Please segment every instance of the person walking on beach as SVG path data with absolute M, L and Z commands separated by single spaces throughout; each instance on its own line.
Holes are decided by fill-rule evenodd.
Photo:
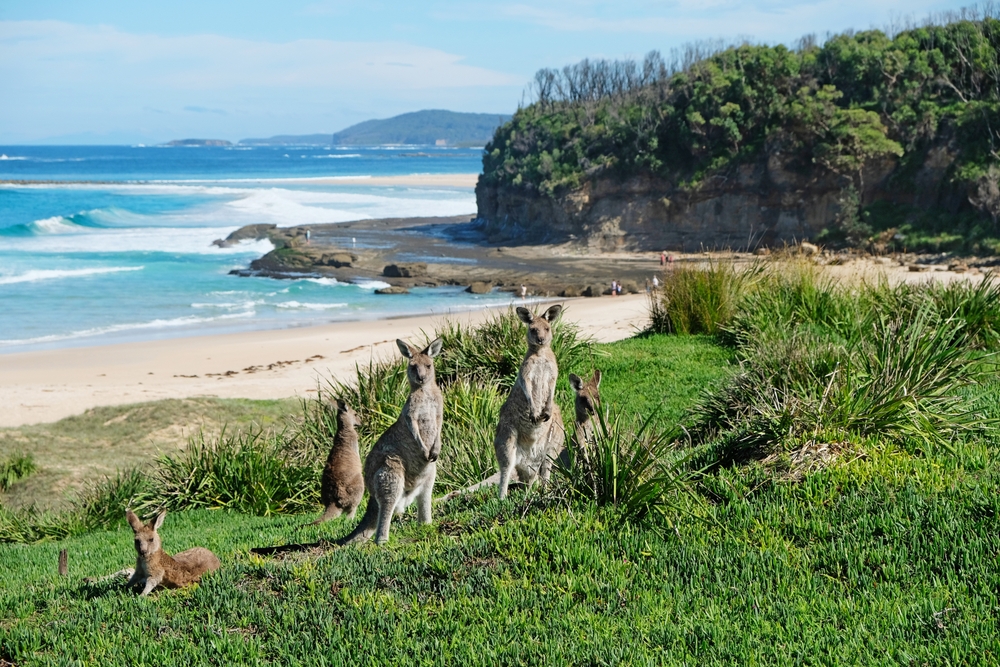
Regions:
M 306 244 L 310 246 L 311 240 L 311 230 L 307 229 L 305 234 L 306 238 Z
M 666 255 L 665 251 L 661 251 L 660 256 L 660 266 L 664 266 L 666 262 Z
M 521 287 L 521 298 L 524 299 L 526 298 L 527 289 L 525 285 L 521 283 L 520 289 Z
M 656 290 L 659 288 L 659 282 L 658 277 L 654 275 L 652 279 L 653 289 Z
M 612 279 L 611 286 L 611 295 L 616 297 L 618 293 L 617 288 L 617 281 L 613 280 Z

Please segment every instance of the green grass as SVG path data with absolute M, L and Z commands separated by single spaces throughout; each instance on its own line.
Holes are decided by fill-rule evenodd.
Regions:
M 168 552 L 203 545 L 219 554 L 224 567 L 195 588 L 138 598 L 119 581 L 85 583 L 82 577 L 106 575 L 134 562 L 131 533 L 122 519 L 115 528 L 32 545 L 0 543 L 0 659 L 22 665 L 59 664 L 143 665 L 204 664 L 588 664 L 742 664 L 987 665 L 1000 661 L 1000 444 L 993 433 L 965 432 L 944 448 L 911 448 L 877 434 L 846 441 L 840 457 L 792 482 L 763 461 L 718 465 L 691 487 L 698 495 L 676 494 L 665 516 L 627 522 L 627 508 L 573 496 L 558 482 L 550 490 L 516 491 L 502 502 L 491 488 L 435 507 L 433 526 L 417 525 L 412 511 L 394 525 L 388 546 L 322 547 L 269 559 L 249 554 L 251 547 L 334 539 L 348 533 L 353 523 L 342 520 L 303 529 L 304 515 L 257 517 L 220 510 L 170 512 L 161 532 Z M 722 387 L 733 373 L 734 352 L 707 337 L 652 335 L 597 347 L 593 359 L 580 359 L 572 370 L 588 374 L 594 365 L 603 369 L 603 404 L 627 415 L 655 416 L 655 427 L 664 431 L 686 417 L 707 387 Z M 987 418 L 1000 417 L 1000 381 L 962 387 L 961 394 Z M 496 407 L 458 381 L 449 390 L 471 395 L 453 400 L 477 421 Z M 56 575 L 58 551 L 69 550 L 69 577 Z M 561 382 L 559 398 L 568 413 L 570 394 Z M 458 449 L 461 427 L 444 446 Z M 462 464 L 475 471 L 476 459 Z

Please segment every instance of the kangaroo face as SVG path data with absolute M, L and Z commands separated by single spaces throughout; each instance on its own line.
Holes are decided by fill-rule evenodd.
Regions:
M 550 345 L 552 338 L 551 324 L 555 322 L 561 313 L 562 305 L 551 306 L 543 315 L 537 317 L 526 308 L 520 307 L 516 308 L 517 315 L 527 326 L 527 335 L 529 346 L 536 347 L 544 347 Z
M 360 420 L 355 410 L 345 402 L 339 400 L 336 402 L 337 410 L 337 417 L 339 425 L 345 428 L 355 428 L 360 425 Z
M 408 359 L 407 376 L 412 387 L 421 387 L 433 383 L 435 379 L 435 372 L 433 359 L 440 354 L 443 342 L 440 338 L 433 340 L 428 347 L 420 351 L 401 340 L 396 341 L 402 355 Z
M 577 420 L 581 421 L 594 415 L 600 403 L 599 387 L 601 380 L 601 371 L 596 369 L 593 376 L 588 382 L 570 372 L 569 379 L 570 383 L 576 394 L 575 401 Z
M 166 513 L 164 510 L 148 524 L 143 524 L 131 510 L 126 510 L 126 517 L 134 532 L 134 542 L 137 554 L 142 557 L 147 558 L 153 554 L 161 550 L 161 540 L 157 530 L 162 525 Z

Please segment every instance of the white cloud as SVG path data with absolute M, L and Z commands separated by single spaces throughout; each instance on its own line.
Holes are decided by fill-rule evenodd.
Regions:
M 72 77 L 93 81 L 113 81 L 147 87 L 167 86 L 179 90 L 269 88 L 341 86 L 364 89 L 392 87 L 415 89 L 510 85 L 521 80 L 508 74 L 462 63 L 463 57 L 435 49 L 396 42 L 339 42 L 307 38 L 283 43 L 245 40 L 209 34 L 171 37 L 125 33 L 106 26 L 91 27 L 52 21 L 1 21 L 0 26 L 0 70 L 6 80 L 5 88 L 67 82 Z
M 0 21 L 0 143 L 42 140 L 49 136 L 88 132 L 132 132 L 137 141 L 150 141 L 195 133 L 236 138 L 248 133 L 334 131 L 359 120 L 422 108 L 463 107 L 475 98 L 514 99 L 525 78 L 465 63 L 462 55 L 401 42 L 340 42 L 309 38 L 287 42 L 257 41 L 214 35 L 166 36 L 130 33 L 106 26 L 86 26 L 55 21 Z

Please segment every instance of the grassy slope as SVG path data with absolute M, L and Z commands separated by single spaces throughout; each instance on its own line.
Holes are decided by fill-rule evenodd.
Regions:
M 995 443 L 959 443 L 954 456 L 914 456 L 888 447 L 814 475 L 801 484 L 767 483 L 753 468 L 722 471 L 715 487 L 722 501 L 708 509 L 714 521 L 680 521 L 678 533 L 618 527 L 614 513 L 580 506 L 570 512 L 518 492 L 502 504 L 488 492 L 436 509 L 433 527 L 416 526 L 411 514 L 394 528 L 389 548 L 366 546 L 262 560 L 246 554 L 248 547 L 344 533 L 346 521 L 295 533 L 300 518 L 257 518 L 206 511 L 170 515 L 163 533 L 168 551 L 203 544 L 221 554 L 225 568 L 196 588 L 137 599 L 117 583 L 81 584 L 80 577 L 111 572 L 132 559 L 131 536 L 124 528 L 43 545 L 0 545 L 0 657 L 21 665 L 81 661 L 99 664 L 189 664 L 275 661 L 296 664 L 498 664 L 581 663 L 680 664 L 994 664 L 1000 657 L 997 621 L 1000 585 L 1000 506 Z M 727 354 L 700 339 L 656 337 L 606 346 L 604 400 L 619 403 L 633 389 L 655 401 L 662 396 L 671 419 L 695 397 L 698 384 L 719 376 Z M 70 577 L 62 581 L 54 572 L 59 548 L 70 549 Z M 648 371 L 650 362 L 664 363 L 664 372 Z
M 51 424 L 41 424 L 0 430 L 0 461 L 19 450 L 31 454 L 40 469 L 28 478 L 13 485 L 6 494 L 0 494 L 0 502 L 15 508 L 34 504 L 41 508 L 54 509 L 64 506 L 71 495 L 89 480 L 111 473 L 116 469 L 144 465 L 161 453 L 174 451 L 185 446 L 189 438 L 201 431 L 208 435 L 217 434 L 226 423 L 235 428 L 255 422 L 264 426 L 277 425 L 284 416 L 295 410 L 298 404 L 293 400 L 262 401 L 239 399 L 194 398 L 181 400 L 172 399 L 146 403 L 94 408 Z

